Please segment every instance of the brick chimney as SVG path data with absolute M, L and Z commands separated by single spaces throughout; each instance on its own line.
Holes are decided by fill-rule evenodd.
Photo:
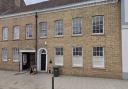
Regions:
M 17 7 L 21 7 L 21 0 L 15 0 L 15 4 Z
M 15 6 L 20 7 L 25 6 L 25 4 L 24 0 L 14 0 L 15 2 Z
M 21 7 L 25 6 L 25 4 L 24 0 L 0 0 L 0 12 L 6 12 L 8 10 Z

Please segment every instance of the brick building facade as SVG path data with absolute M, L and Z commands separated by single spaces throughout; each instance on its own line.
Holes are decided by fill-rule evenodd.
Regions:
M 69 75 L 88 76 L 98 77 L 117 78 L 122 78 L 122 67 L 121 30 L 121 22 L 120 18 L 121 16 L 121 12 L 120 7 L 121 9 L 120 1 L 116 0 L 99 0 L 93 1 L 84 0 L 86 1 L 78 0 L 53 0 L 27 6 L 10 11 L 4 15 L 0 15 L 0 53 L 1 51 L 0 58 L 0 69 L 13 70 L 20 70 L 20 71 L 29 69 L 31 65 L 36 64 L 38 71 L 52 72 L 52 65 L 56 65 L 61 67 L 61 74 Z

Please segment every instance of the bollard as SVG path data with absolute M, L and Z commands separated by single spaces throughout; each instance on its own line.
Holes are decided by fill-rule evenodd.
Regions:
M 54 89 L 54 75 L 52 78 L 52 89 Z

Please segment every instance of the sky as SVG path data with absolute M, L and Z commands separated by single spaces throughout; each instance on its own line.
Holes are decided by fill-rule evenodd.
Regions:
M 24 0 L 27 5 L 37 3 L 44 1 L 49 1 L 47 0 Z

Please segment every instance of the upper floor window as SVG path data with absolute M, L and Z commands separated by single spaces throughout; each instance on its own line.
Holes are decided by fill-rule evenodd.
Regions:
M 7 61 L 8 57 L 8 52 L 7 48 L 2 48 L 2 61 Z
M 96 68 L 104 68 L 104 48 L 102 47 L 93 47 L 93 67 Z
M 13 39 L 15 40 L 19 39 L 19 33 L 20 27 L 18 26 L 14 26 L 13 31 L 14 32 L 13 35 Z
M 40 22 L 39 25 L 39 33 L 40 39 L 42 37 L 46 37 L 47 35 L 47 22 Z
M 73 47 L 72 53 L 73 51 L 72 56 L 72 63 L 73 67 L 83 67 L 83 60 L 82 47 Z
M 27 24 L 26 27 L 26 39 L 30 39 L 32 36 L 32 24 Z
M 18 48 L 14 48 L 13 51 L 13 60 L 14 62 L 18 62 L 19 60 L 19 49 Z
M 64 53 L 63 52 L 63 48 L 61 47 L 57 47 L 59 48 L 55 48 L 55 65 L 62 66 L 63 64 L 63 57 Z
M 63 34 L 63 20 L 59 20 L 55 21 L 55 36 L 62 36 Z
M 73 18 L 72 25 L 72 34 L 74 35 L 78 35 L 82 34 L 82 18 L 80 17 L 76 17 L 78 18 Z
M 3 29 L 3 40 L 8 40 L 8 29 L 9 28 L 5 27 Z
M 93 34 L 103 34 L 104 32 L 104 16 L 94 16 L 93 19 Z

